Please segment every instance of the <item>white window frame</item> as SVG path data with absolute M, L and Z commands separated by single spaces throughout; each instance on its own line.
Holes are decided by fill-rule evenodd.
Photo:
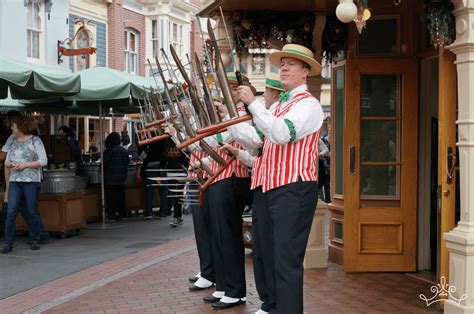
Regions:
M 169 20 L 169 41 L 176 51 L 181 60 L 182 59 L 184 54 L 183 34 L 184 24 L 180 23 L 175 20 Z M 176 24 L 176 38 L 174 35 L 174 27 Z
M 154 19 L 152 20 L 151 29 L 151 40 L 152 54 L 153 60 L 154 58 L 159 56 L 160 47 L 159 36 L 160 29 L 159 26 L 159 19 Z
M 38 15 L 40 20 L 39 27 L 41 28 L 34 28 L 29 25 L 33 25 L 35 17 L 31 16 L 32 20 L 28 20 L 28 13 L 27 16 L 27 61 L 33 63 L 43 63 L 44 55 L 44 36 L 45 14 L 45 4 L 44 0 L 30 0 L 27 5 L 27 13 L 29 10 L 33 10 L 33 6 L 38 5 L 39 7 Z M 28 47 L 33 48 L 33 38 L 29 33 L 38 33 L 38 58 L 32 57 Z
M 137 75 L 139 74 L 139 42 L 140 42 L 139 38 L 140 34 L 136 31 L 130 28 L 125 28 L 124 33 L 126 45 L 124 48 L 125 61 L 125 65 L 124 70 L 129 73 Z M 135 37 L 135 51 L 131 51 L 130 48 L 130 36 L 132 33 Z M 130 66 L 131 62 L 135 62 L 134 63 L 134 70 L 132 70 Z M 135 57 L 134 61 L 133 61 L 133 57 Z

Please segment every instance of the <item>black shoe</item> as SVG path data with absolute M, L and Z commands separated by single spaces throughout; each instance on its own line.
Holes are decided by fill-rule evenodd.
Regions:
M 37 243 L 39 242 L 33 241 L 31 244 L 30 248 L 32 249 L 30 250 L 39 250 L 40 248 L 39 244 Z
M 5 245 L 2 250 L 2 253 L 8 253 L 12 252 L 12 246 L 9 246 Z
M 212 303 L 212 307 L 215 309 L 226 309 L 241 305 L 246 303 L 247 302 L 240 299 L 236 302 L 232 303 L 226 303 L 218 301 L 219 302 Z
M 191 276 L 189 277 L 188 278 L 189 282 L 193 283 L 197 281 L 199 278 L 195 276 Z
M 211 293 L 211 295 L 205 296 L 203 299 L 204 302 L 209 303 L 213 303 L 213 304 L 220 301 L 221 298 L 214 297 Z
M 47 238 L 40 238 L 39 241 L 36 241 L 38 244 L 46 244 L 48 243 L 50 238 L 49 237 Z M 27 244 L 30 245 L 34 242 L 35 242 L 34 240 L 30 239 L 31 240 L 28 240 Z

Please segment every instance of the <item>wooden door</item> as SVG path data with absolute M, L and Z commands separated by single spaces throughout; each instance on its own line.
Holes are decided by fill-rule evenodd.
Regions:
M 416 271 L 417 192 L 418 128 L 418 88 L 417 84 L 418 66 L 417 61 L 410 59 L 358 59 L 346 61 L 346 93 L 345 98 L 346 108 L 344 142 L 344 158 L 346 159 L 344 173 L 344 266 L 346 271 L 353 272 L 380 271 Z

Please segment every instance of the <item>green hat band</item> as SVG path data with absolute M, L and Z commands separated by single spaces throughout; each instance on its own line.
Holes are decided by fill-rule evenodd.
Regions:
M 303 52 L 297 50 L 291 49 L 286 49 L 281 52 L 291 52 L 299 54 L 309 58 L 315 61 L 314 57 L 307 54 Z
M 235 76 L 228 76 L 230 75 L 227 76 L 228 80 L 233 80 L 237 81 L 237 77 Z
M 266 81 L 266 85 L 270 87 L 278 88 L 279 89 L 283 89 L 281 82 L 278 80 L 268 79 L 267 77 Z

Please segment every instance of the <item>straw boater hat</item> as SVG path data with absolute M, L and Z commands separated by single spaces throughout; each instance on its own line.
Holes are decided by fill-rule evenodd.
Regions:
M 227 79 L 229 83 L 229 84 L 233 84 L 237 85 L 238 83 L 237 78 L 234 72 L 227 72 Z M 248 86 L 249 86 L 252 91 L 253 94 L 256 95 L 256 90 L 254 86 L 250 83 L 248 77 L 244 75 L 242 75 L 242 77 L 243 85 Z
M 282 91 L 285 91 L 285 89 L 283 88 L 281 83 L 279 74 L 271 72 L 267 77 L 265 83 L 265 87 L 266 87 Z
M 312 51 L 305 47 L 301 45 L 293 44 L 286 44 L 281 51 L 275 52 L 270 55 L 270 62 L 276 67 L 280 68 L 280 64 L 281 58 L 288 57 L 296 59 L 304 62 L 308 64 L 310 68 L 309 76 L 315 76 L 321 73 L 321 67 L 319 63 L 314 59 Z

